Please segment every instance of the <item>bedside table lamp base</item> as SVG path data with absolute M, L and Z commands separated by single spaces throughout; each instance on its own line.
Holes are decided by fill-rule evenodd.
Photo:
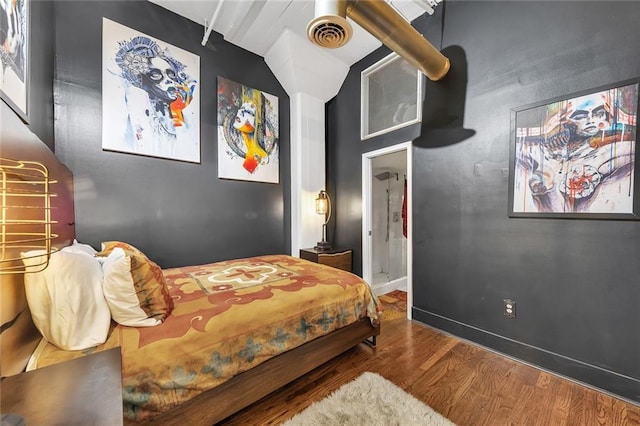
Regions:
M 330 250 L 332 249 L 331 244 L 327 241 L 326 240 L 326 222 L 325 222 L 322 227 L 322 241 L 318 242 L 314 249 L 320 251 L 325 251 Z
M 320 251 L 328 251 L 332 250 L 332 248 L 329 242 L 323 241 L 325 242 L 318 242 L 316 246 L 314 246 L 314 249 Z

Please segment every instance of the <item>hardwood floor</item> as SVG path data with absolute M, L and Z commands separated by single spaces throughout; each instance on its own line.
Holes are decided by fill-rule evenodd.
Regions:
M 361 344 L 224 421 L 222 425 L 277 425 L 366 371 L 376 372 L 393 382 L 460 426 L 475 425 L 640 425 L 640 407 L 580 385 L 444 334 L 423 325 L 406 320 L 406 302 L 401 291 L 380 297 L 385 309 L 381 331 L 376 349 Z

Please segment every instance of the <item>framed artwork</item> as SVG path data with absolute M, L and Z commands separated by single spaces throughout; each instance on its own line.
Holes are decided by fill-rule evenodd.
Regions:
M 29 44 L 30 40 L 29 17 L 29 0 L 13 0 L 11 1 L 0 1 L 0 10 L 2 14 L 0 21 L 0 56 L 1 60 L 0 75 L 0 96 L 20 117 L 24 122 L 28 124 L 28 100 L 29 78 Z
M 189 162 L 200 163 L 200 61 L 198 56 L 105 18 L 103 18 L 102 98 L 103 114 L 102 149 Z
M 274 96 L 218 76 L 218 96 L 217 100 L 218 116 L 218 178 L 274 183 L 279 183 L 279 131 L 278 98 Z
M 361 139 L 363 140 L 420 122 L 422 118 L 422 89 L 423 75 L 415 67 L 395 53 L 392 53 L 365 70 L 361 74 Z
M 636 191 L 639 177 L 635 167 L 638 163 L 636 144 L 637 130 L 638 88 L 640 79 L 634 79 L 519 108 L 512 111 L 509 188 L 509 216 L 514 217 L 535 217 L 613 219 L 638 219 L 639 208 Z

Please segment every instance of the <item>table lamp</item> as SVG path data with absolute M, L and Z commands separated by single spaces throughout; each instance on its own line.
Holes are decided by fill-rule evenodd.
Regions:
M 325 190 L 321 190 L 318 196 L 315 200 L 316 213 L 320 215 L 324 215 L 325 219 L 322 228 L 322 241 L 318 242 L 314 248 L 319 251 L 331 250 L 331 245 L 326 239 L 326 226 L 331 216 L 331 203 L 330 198 L 328 194 Z

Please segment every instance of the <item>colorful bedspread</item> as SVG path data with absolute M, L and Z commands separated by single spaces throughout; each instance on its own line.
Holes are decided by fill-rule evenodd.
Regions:
M 40 367 L 114 347 L 121 346 L 123 371 L 123 395 L 126 421 L 148 420 L 249 369 L 276 355 L 366 317 L 376 324 L 380 310 L 377 299 L 362 279 L 348 272 L 284 255 L 271 255 L 196 266 L 168 269 L 163 271 L 175 304 L 173 313 L 160 326 L 145 328 L 113 326 L 106 343 L 88 351 L 76 352 L 63 351 L 50 344 L 39 348 L 34 357 L 34 367 Z

